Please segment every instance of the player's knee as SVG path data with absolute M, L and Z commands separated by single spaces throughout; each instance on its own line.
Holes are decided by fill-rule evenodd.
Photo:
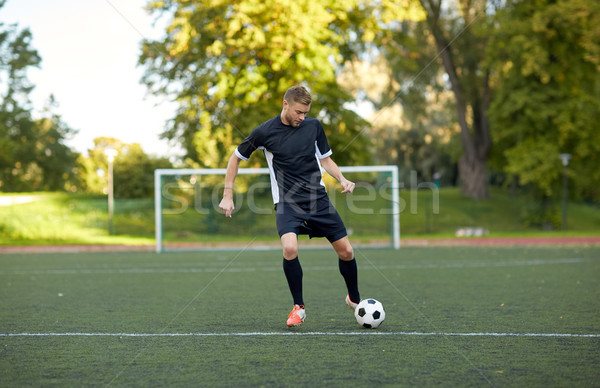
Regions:
M 290 260 L 295 259 L 298 255 L 298 249 L 296 245 L 292 244 L 287 244 L 283 246 L 283 255 L 285 259 Z
M 350 261 L 354 259 L 354 254 L 352 246 L 348 244 L 337 251 L 338 254 L 340 259 L 346 261 Z

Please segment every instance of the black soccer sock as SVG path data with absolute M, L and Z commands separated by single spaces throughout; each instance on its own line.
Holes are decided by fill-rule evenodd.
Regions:
M 283 268 L 293 299 L 295 305 L 304 305 L 303 298 L 302 287 L 302 283 L 303 273 L 298 257 L 294 258 L 296 259 L 290 260 L 283 259 Z
M 339 270 L 345 281 L 348 290 L 348 294 L 351 300 L 357 304 L 360 300 L 360 295 L 358 289 L 358 274 L 356 261 L 354 258 L 350 261 L 346 261 L 339 259 Z

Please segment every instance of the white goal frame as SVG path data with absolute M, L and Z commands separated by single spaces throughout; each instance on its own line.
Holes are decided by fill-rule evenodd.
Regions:
M 223 168 L 214 169 L 205 168 L 201 169 L 156 169 L 154 173 L 155 193 L 154 197 L 155 201 L 155 228 L 156 252 L 159 253 L 163 251 L 162 220 L 162 191 L 161 184 L 163 176 L 176 175 L 221 175 L 225 176 L 227 170 Z M 382 166 L 341 166 L 339 167 L 342 172 L 386 172 L 391 173 L 392 217 L 392 246 L 395 250 L 400 248 L 400 216 L 399 177 L 398 167 L 394 165 L 386 165 Z M 237 174 L 269 174 L 270 170 L 267 168 L 239 168 Z

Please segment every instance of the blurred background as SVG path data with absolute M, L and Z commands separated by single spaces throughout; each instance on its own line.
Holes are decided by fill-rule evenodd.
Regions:
M 156 168 L 224 168 L 235 147 L 254 127 L 279 113 L 284 92 L 295 84 L 304 84 L 314 95 L 310 114 L 323 122 L 338 165 L 397 165 L 406 202 L 425 196 L 402 216 L 403 236 L 449 236 L 464 228 L 482 228 L 492 234 L 530 233 L 597 234 L 600 229 L 600 160 L 600 3 L 581 0 L 538 1 L 430 0 L 315 0 L 305 3 L 290 0 L 118 1 L 82 1 L 0 0 L 0 244 L 75 243 L 102 242 L 149 243 L 153 237 L 153 173 Z M 438 212 L 430 206 L 433 185 L 440 197 Z M 264 167 L 264 158 L 254 157 L 242 167 Z M 108 216 L 107 195 L 114 194 L 114 220 Z

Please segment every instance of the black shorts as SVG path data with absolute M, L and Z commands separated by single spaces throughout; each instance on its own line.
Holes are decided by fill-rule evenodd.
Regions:
M 327 197 L 323 198 L 313 202 L 296 204 L 281 203 L 275 204 L 276 214 L 276 222 L 279 236 L 292 232 L 298 235 L 307 234 L 310 238 L 317 237 L 326 237 L 332 243 L 348 235 L 344 224 L 336 209 L 331 203 Z

